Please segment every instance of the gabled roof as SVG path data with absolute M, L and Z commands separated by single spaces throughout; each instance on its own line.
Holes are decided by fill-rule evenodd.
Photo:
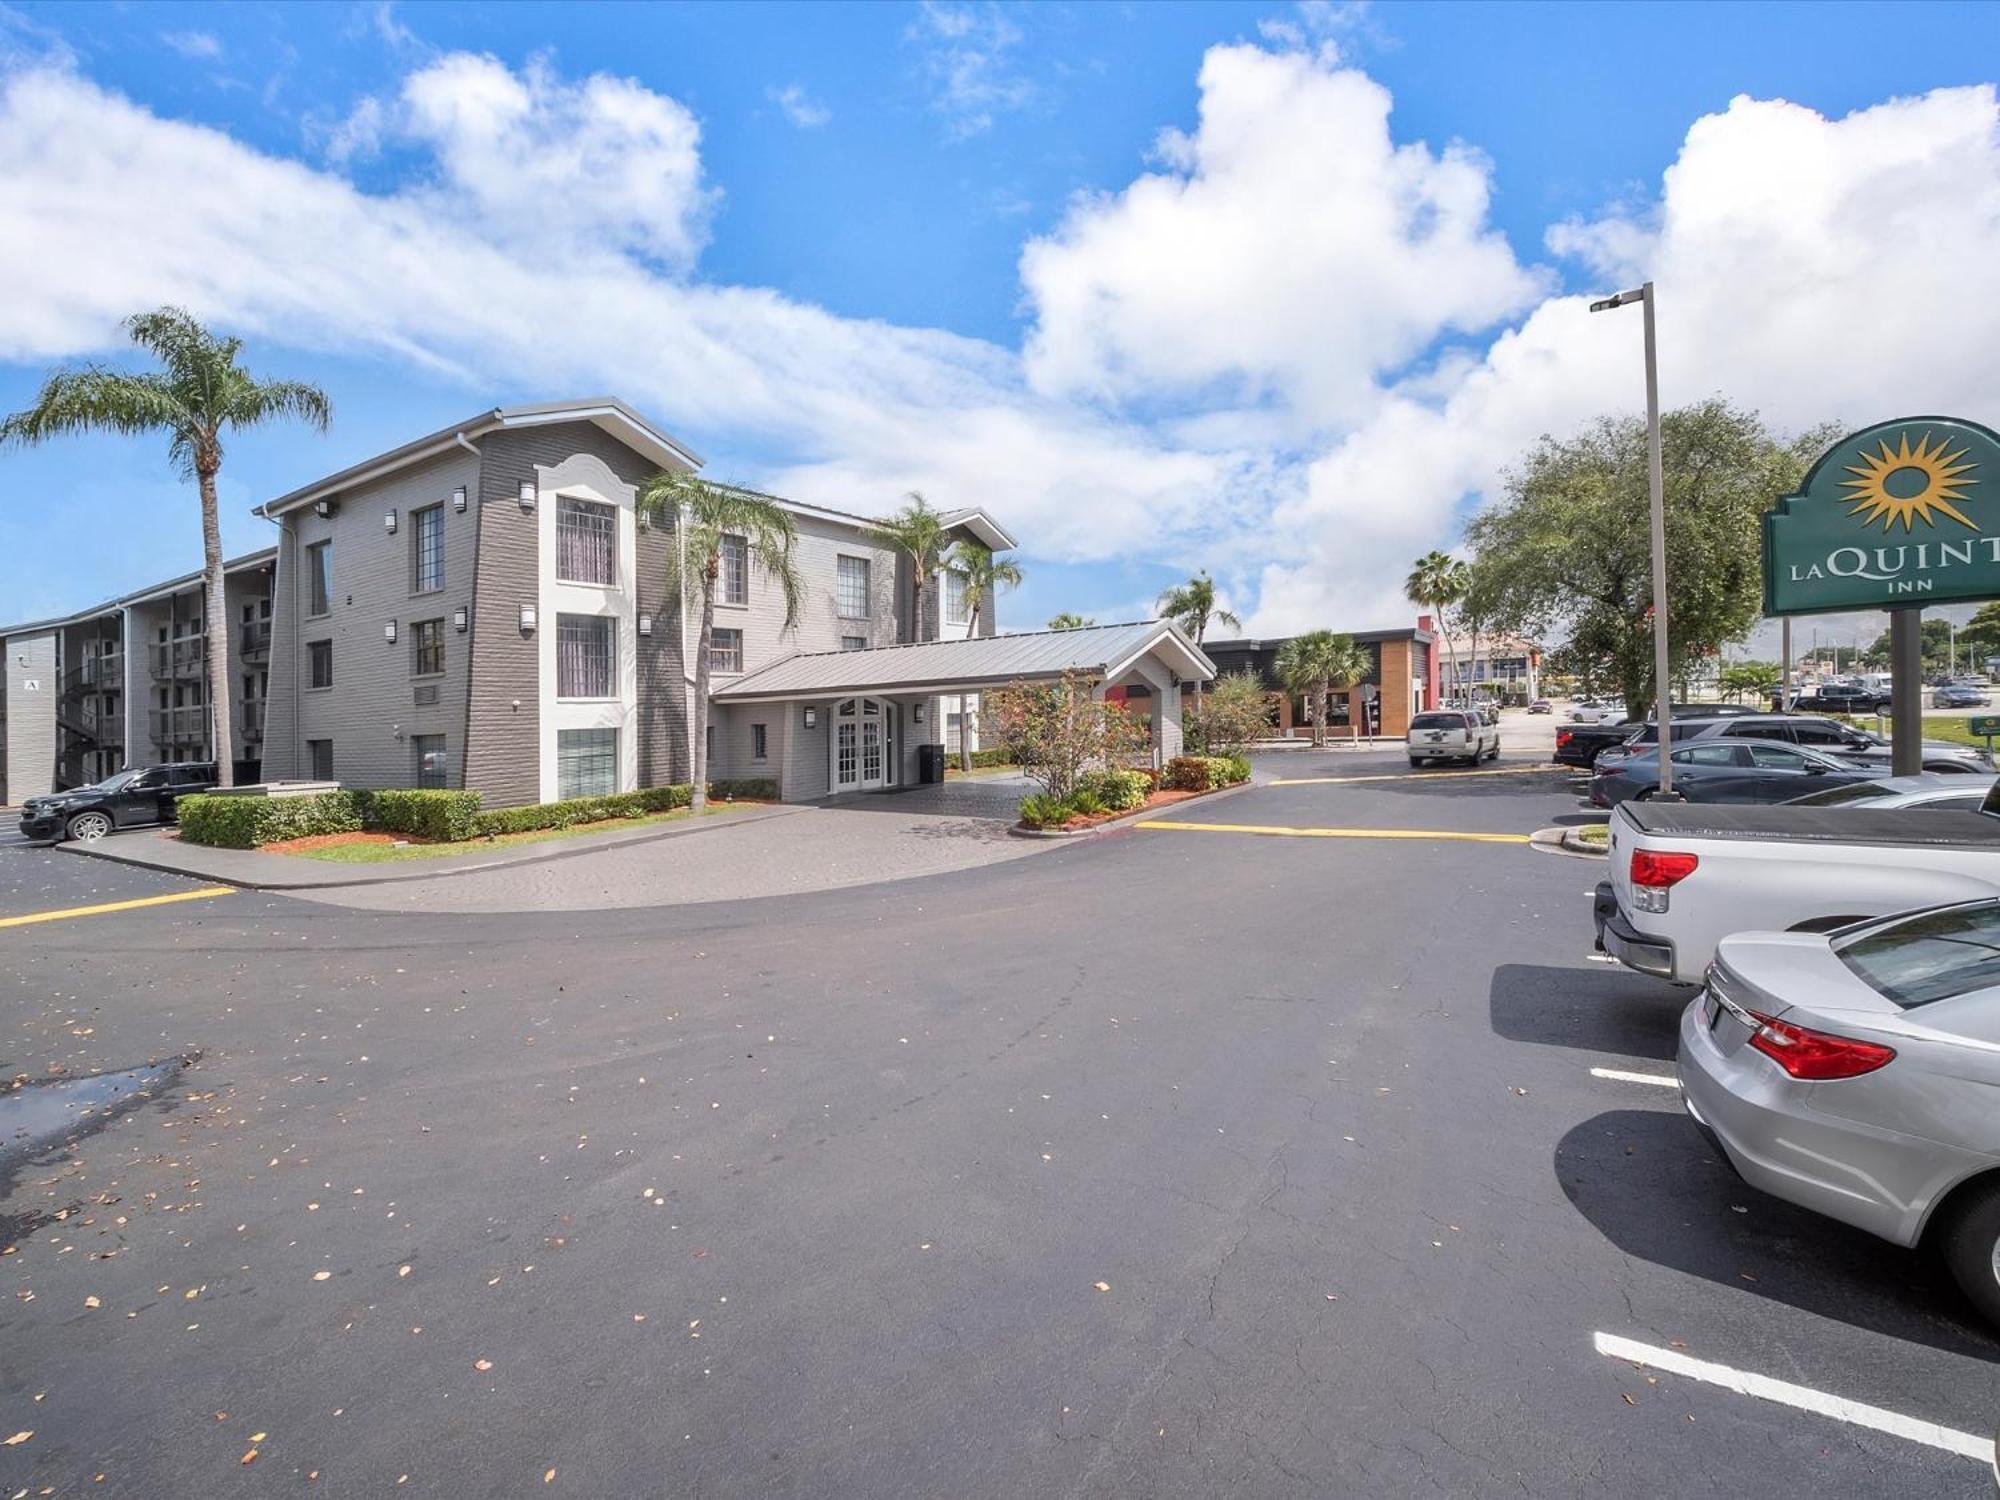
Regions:
M 165 582 L 148 586 L 66 615 L 1 627 L 0 638 L 36 634 L 62 628 L 117 611 L 129 605 L 145 602 L 198 586 L 205 580 L 203 572 L 198 570 Z M 271 565 L 275 561 L 276 547 L 268 547 L 224 561 L 224 575 L 237 573 Z
M 703 462 L 699 455 L 615 397 L 603 396 L 491 409 L 315 481 L 256 507 L 258 513 L 270 517 L 355 485 L 371 481 L 446 451 L 496 430 L 588 420 L 663 467 L 700 468 Z
M 731 702 L 841 696 L 858 693 L 949 692 L 1059 676 L 1065 672 L 1082 672 L 1111 681 L 1149 654 L 1158 654 L 1186 681 L 1205 681 L 1216 675 L 1212 662 L 1170 621 L 1156 620 L 1076 629 L 915 643 L 861 650 L 799 654 L 764 667 L 715 691 L 715 700 Z
M 944 512 L 940 517 L 941 523 L 949 528 L 963 528 L 971 532 L 991 551 L 1005 551 L 1019 546 L 1016 539 L 981 507 L 968 507 Z

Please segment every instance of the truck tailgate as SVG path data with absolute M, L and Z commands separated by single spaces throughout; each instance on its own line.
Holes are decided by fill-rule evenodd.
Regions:
M 1669 804 L 1631 801 L 1621 805 L 1621 811 L 1643 832 L 1673 839 L 1774 840 L 1783 842 L 1988 847 L 2000 850 L 2000 818 L 1977 812 L 1916 810 L 1880 811 L 1837 807 L 1753 806 L 1710 804 Z

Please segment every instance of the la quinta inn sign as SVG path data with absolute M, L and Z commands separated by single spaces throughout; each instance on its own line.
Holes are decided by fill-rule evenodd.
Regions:
M 2000 435 L 1977 423 L 1948 417 L 1911 417 L 1878 424 L 1844 437 L 1814 464 L 1798 493 L 1784 497 L 1763 518 L 1765 614 L 1775 616 L 1858 609 L 1921 606 L 2000 597 Z

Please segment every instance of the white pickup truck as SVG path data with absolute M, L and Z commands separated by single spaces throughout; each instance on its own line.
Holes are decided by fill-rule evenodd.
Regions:
M 1721 938 L 1741 931 L 1826 930 L 1858 920 L 1924 907 L 2000 894 L 2000 787 L 1977 812 L 1625 802 L 1610 816 L 1610 879 L 1597 885 L 1594 913 L 1600 947 L 1629 968 L 1682 984 L 1700 984 Z

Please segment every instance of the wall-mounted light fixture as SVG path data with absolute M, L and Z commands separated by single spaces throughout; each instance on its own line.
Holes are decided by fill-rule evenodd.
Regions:
M 638 634 L 642 637 L 652 637 L 654 622 L 653 615 L 646 613 L 642 613 L 638 615 L 637 624 Z
M 460 605 L 453 610 L 453 624 L 456 631 L 462 633 L 469 628 L 469 614 L 466 606 Z
M 457 486 L 452 493 L 452 505 L 455 512 L 462 513 L 467 509 L 468 497 L 466 486 Z
M 520 480 L 518 493 L 520 506 L 524 510 L 533 510 L 536 504 L 538 491 L 536 481 L 529 479 Z
M 337 501 L 330 498 L 322 498 L 315 501 L 313 507 L 314 513 L 321 518 L 330 518 L 337 509 Z
M 519 611 L 519 629 L 525 634 L 534 632 L 537 627 L 537 615 L 536 606 L 529 604 L 521 604 Z
M 815 706 L 807 705 L 803 711 L 803 724 L 805 728 L 812 729 L 816 727 L 817 719 L 817 711 Z
M 922 724 L 925 720 L 925 706 L 920 703 L 913 706 L 913 719 L 916 724 Z
M 396 642 L 398 634 L 397 622 L 392 619 L 385 623 L 384 633 L 386 642 L 392 644 Z
M 385 532 L 392 535 L 397 531 L 398 521 L 397 511 L 392 508 L 384 513 L 384 524 Z

